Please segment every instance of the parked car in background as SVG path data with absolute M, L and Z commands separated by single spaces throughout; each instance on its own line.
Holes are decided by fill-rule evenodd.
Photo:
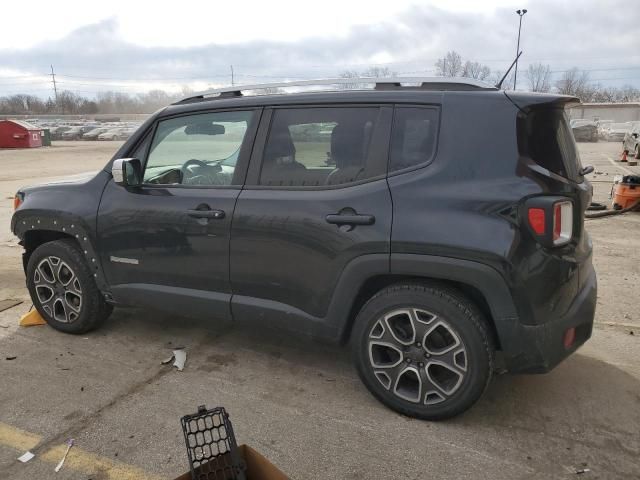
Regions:
M 99 135 L 111 129 L 108 127 L 97 127 L 87 132 L 82 135 L 82 140 L 86 140 L 93 141 L 97 140 Z
M 118 128 L 113 128 L 106 131 L 98 135 L 97 139 L 102 141 L 107 140 L 118 140 L 127 139 L 131 134 L 125 134 L 125 128 L 120 127 Z
M 61 140 L 62 138 L 62 134 L 67 131 L 71 129 L 72 127 L 67 125 L 64 125 L 60 126 L 54 127 L 50 129 L 51 139 L 54 140 Z
M 614 123 L 610 124 L 605 132 L 604 140 L 611 142 L 616 141 L 623 141 L 626 134 L 631 131 L 632 123 L 627 122 L 625 123 Z
M 598 135 L 597 126 L 594 121 L 584 120 L 580 120 L 575 122 L 571 125 L 573 134 L 576 141 L 581 141 L 598 142 Z
M 607 120 L 600 120 L 596 121 L 596 123 L 598 131 L 598 138 L 603 140 L 605 136 L 605 132 L 612 123 L 614 123 L 613 120 Z
M 623 140 L 623 150 L 626 151 L 628 155 L 633 155 L 633 158 L 640 159 L 640 122 L 634 122 L 632 128 L 625 136 Z
M 75 126 L 64 132 L 63 132 L 61 136 L 62 140 L 78 140 L 82 139 L 83 134 L 93 129 L 95 127 L 88 125 L 83 126 Z

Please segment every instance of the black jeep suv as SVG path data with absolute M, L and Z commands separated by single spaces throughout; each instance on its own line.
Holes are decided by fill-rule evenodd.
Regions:
M 510 372 L 546 373 L 590 338 L 596 303 L 596 276 L 591 262 L 592 244 L 584 229 L 583 212 L 592 199 L 564 109 L 575 98 L 558 95 L 506 92 L 471 81 L 400 84 L 398 80 L 378 80 L 373 89 L 250 95 L 241 86 L 185 99 L 154 114 L 120 149 L 104 169 L 86 180 L 25 188 L 17 192 L 12 228 L 23 244 L 26 281 L 35 307 L 51 326 L 67 333 L 85 333 L 109 317 L 114 305 L 148 306 L 170 312 L 285 329 L 326 341 L 351 344 L 358 373 L 369 390 L 386 405 L 403 414 L 428 419 L 442 419 L 463 412 L 479 399 L 491 377 L 497 351 Z

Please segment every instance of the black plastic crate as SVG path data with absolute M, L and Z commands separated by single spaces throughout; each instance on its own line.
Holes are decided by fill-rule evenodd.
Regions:
M 246 480 L 246 465 L 239 452 L 232 426 L 227 413 L 223 407 L 216 407 L 208 411 L 204 405 L 199 407 L 197 413 L 182 417 L 181 422 L 186 444 L 192 476 L 192 480 Z

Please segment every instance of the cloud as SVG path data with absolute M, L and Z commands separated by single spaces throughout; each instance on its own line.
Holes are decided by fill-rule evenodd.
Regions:
M 62 88 L 79 91 L 116 90 L 129 91 L 137 85 L 147 87 L 156 83 L 164 87 L 181 84 L 224 84 L 229 82 L 230 65 L 234 65 L 237 80 L 243 82 L 334 76 L 347 69 L 362 70 L 379 58 L 390 59 L 389 68 L 400 73 L 416 72 L 423 75 L 432 75 L 434 60 L 449 50 L 457 50 L 465 58 L 486 63 L 493 69 L 504 70 L 514 57 L 518 18 L 511 9 L 497 9 L 484 14 L 452 12 L 430 6 L 415 6 L 388 20 L 375 24 L 354 26 L 344 35 L 311 37 L 293 42 L 269 41 L 253 41 L 231 44 L 210 44 L 193 47 L 146 47 L 125 41 L 119 31 L 117 19 L 113 18 L 79 28 L 62 38 L 22 50 L 0 50 L 0 66 L 7 70 L 44 75 L 51 63 L 55 66 Z M 640 15 L 623 0 L 608 1 L 583 0 L 578 8 L 570 1 L 541 0 L 532 3 L 524 19 L 521 47 L 524 51 L 521 67 L 531 62 L 549 63 L 555 72 L 575 66 L 592 70 L 591 77 L 608 85 L 625 83 L 640 84 L 640 53 L 637 49 L 637 29 L 640 24 Z M 19 89 L 20 78 L 9 83 L 0 77 L 0 92 Z M 47 77 L 40 77 L 40 84 L 33 80 L 24 85 L 47 89 Z

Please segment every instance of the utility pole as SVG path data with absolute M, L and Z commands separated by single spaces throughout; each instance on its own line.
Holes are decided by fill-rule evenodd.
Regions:
M 231 86 L 234 86 L 234 72 L 233 65 L 230 65 L 231 77 Z
M 523 9 L 521 10 L 517 10 L 516 12 L 519 16 L 519 25 L 517 45 L 516 54 L 516 59 L 514 75 L 514 92 L 516 89 L 517 82 L 518 60 L 518 55 L 520 50 L 519 46 L 520 42 L 521 29 L 522 23 L 522 17 L 527 13 L 527 9 Z
M 56 107 L 58 106 L 58 97 L 57 88 L 54 70 L 52 64 L 51 66 L 51 73 L 53 85 L 54 90 Z

